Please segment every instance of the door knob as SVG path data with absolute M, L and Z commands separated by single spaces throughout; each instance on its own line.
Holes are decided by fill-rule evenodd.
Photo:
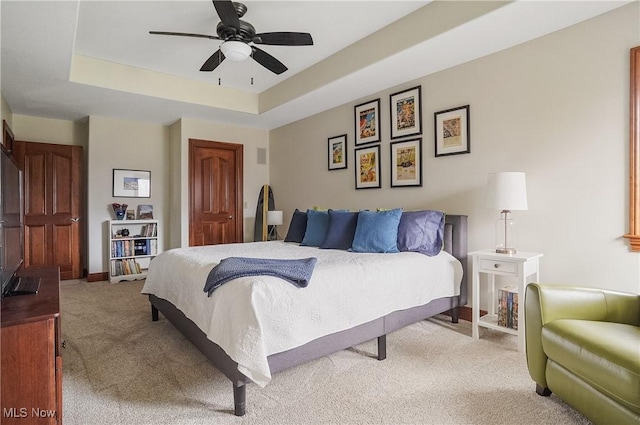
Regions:
M 228 219 L 231 220 L 233 219 L 233 215 L 229 215 Z

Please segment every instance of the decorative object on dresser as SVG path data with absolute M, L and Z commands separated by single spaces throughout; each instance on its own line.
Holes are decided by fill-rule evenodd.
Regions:
M 146 277 L 150 261 L 159 253 L 158 238 L 158 220 L 126 220 L 126 228 L 122 226 L 123 222 L 117 220 L 107 221 L 110 237 L 108 242 L 109 262 L 109 281 L 112 283 L 142 279 Z
M 479 339 L 479 326 L 511 334 L 518 336 L 518 350 L 523 351 L 525 347 L 524 318 L 524 304 L 523 300 L 518 301 L 518 295 L 524 294 L 527 283 L 539 281 L 540 277 L 539 270 L 539 260 L 543 255 L 542 253 L 528 252 L 519 252 L 515 254 L 500 254 L 489 249 L 468 253 L 472 258 L 473 273 L 472 278 L 472 338 Z M 488 314 L 480 318 L 481 273 L 488 276 Z M 508 277 L 516 281 L 515 287 L 501 289 L 496 287 L 496 276 Z M 499 315 L 503 311 L 499 304 L 500 291 L 505 291 L 505 317 L 501 320 Z M 506 315 L 509 314 L 508 296 L 511 291 L 511 319 Z
M 469 105 L 453 108 L 434 113 L 435 143 L 435 157 L 459 154 L 470 153 L 470 109 Z
M 395 187 L 422 186 L 422 167 L 421 138 L 403 141 L 391 142 L 390 147 L 391 167 L 390 171 L 391 177 L 391 187 Z
M 153 213 L 153 205 L 145 204 L 141 204 L 143 205 L 138 205 L 138 219 L 141 220 L 150 220 L 154 218 Z
M 517 245 L 517 229 L 514 221 L 509 215 L 512 210 L 527 210 L 526 176 L 524 172 L 501 172 L 489 174 L 487 189 L 487 207 L 500 210 L 502 215 L 500 219 L 496 222 L 495 233 L 496 231 L 496 253 L 515 254 Z
M 113 188 L 112 197 L 129 197 L 148 198 L 150 197 L 151 179 L 150 171 L 121 169 L 113 169 Z
M 39 278 L 41 283 L 38 294 L 4 297 L 1 302 L 1 320 L 0 373 L 2 377 L 0 393 L 0 409 L 2 413 L 2 424 L 10 425 L 49 424 L 62 424 L 62 350 L 66 344 L 61 340 L 59 296 L 60 292 L 59 269 L 52 267 L 44 267 L 25 270 L 21 273 L 21 277 Z
M 390 95 L 390 115 L 391 139 L 394 139 L 422 134 L 421 107 L 421 86 L 417 86 L 412 88 L 396 93 Z
M 379 115 L 380 105 L 380 98 L 354 106 L 355 134 L 355 145 L 380 142 L 381 138 L 380 113 Z
M 328 138 L 328 170 L 347 169 L 347 134 L 342 135 Z
M 356 189 L 381 188 L 380 165 L 380 145 L 355 149 L 355 169 Z

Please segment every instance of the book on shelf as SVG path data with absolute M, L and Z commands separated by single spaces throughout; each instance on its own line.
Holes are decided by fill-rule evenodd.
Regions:
M 153 205 L 145 204 L 141 205 L 138 205 L 138 219 L 142 220 L 149 219 L 153 219 Z
M 139 274 L 143 272 L 140 265 L 135 259 L 131 258 L 132 259 L 124 259 L 112 260 L 111 265 L 111 276 L 120 276 L 124 275 Z
M 518 329 L 518 291 L 516 286 L 508 286 L 498 290 L 498 325 L 508 328 L 516 330 Z

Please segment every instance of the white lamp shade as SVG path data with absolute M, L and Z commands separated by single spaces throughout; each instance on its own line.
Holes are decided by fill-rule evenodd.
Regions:
M 244 61 L 250 56 L 251 52 L 251 47 L 243 42 L 231 40 L 223 43 L 220 47 L 220 49 L 226 58 L 233 61 Z
M 283 212 L 281 211 L 267 211 L 267 225 L 282 225 L 283 223 Z
M 527 210 L 526 178 L 524 172 L 500 172 L 489 174 L 488 178 L 487 197 L 487 207 L 502 210 Z

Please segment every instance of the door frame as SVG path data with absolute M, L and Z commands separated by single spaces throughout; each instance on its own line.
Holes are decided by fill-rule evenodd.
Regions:
M 189 220 L 188 224 L 189 242 L 189 246 L 193 246 L 191 238 L 191 226 L 194 213 L 193 209 L 194 191 L 194 185 L 192 184 L 195 178 L 193 165 L 195 148 L 200 147 L 210 148 L 233 151 L 235 155 L 235 169 L 236 179 L 235 183 L 236 187 L 236 204 L 234 208 L 235 225 L 235 229 L 237 237 L 237 242 L 244 242 L 244 228 L 243 205 L 244 201 L 243 192 L 243 153 L 244 145 L 240 144 L 189 138 L 188 171 L 189 201 Z

